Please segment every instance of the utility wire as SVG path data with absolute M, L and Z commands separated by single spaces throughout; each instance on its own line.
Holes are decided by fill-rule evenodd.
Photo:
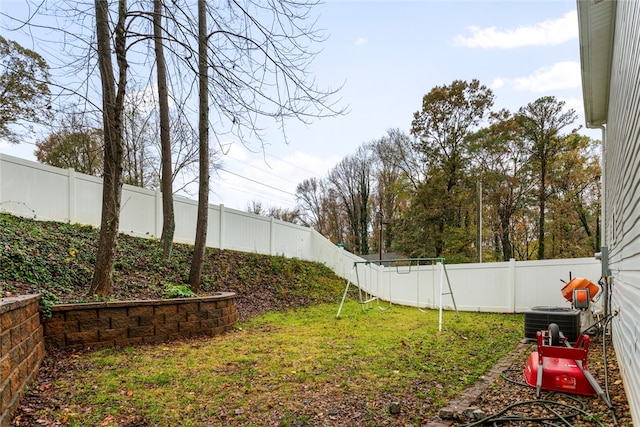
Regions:
M 254 198 L 267 198 L 270 202 L 285 206 L 289 206 L 293 208 L 296 204 L 289 198 L 281 198 L 274 194 L 273 193 L 267 194 L 260 189 L 254 189 L 252 190 L 246 186 L 239 185 L 232 182 L 217 183 L 220 187 L 224 187 L 231 188 L 234 192 L 241 193 L 245 194 Z M 211 189 L 214 193 L 215 197 L 220 197 L 216 190 Z M 224 203 L 224 200 L 221 199 L 219 203 Z
M 223 171 L 240 178 L 254 183 L 274 190 L 291 196 L 295 197 L 296 195 L 287 191 L 278 188 L 264 183 L 244 176 L 230 171 L 221 167 L 219 167 L 216 169 Z
M 314 177 L 319 178 L 321 178 L 320 174 L 316 172 L 310 171 L 307 169 L 303 168 L 296 164 L 288 161 L 282 158 L 280 158 L 276 156 L 271 155 L 271 157 L 282 162 L 287 164 L 298 169 L 308 173 Z
M 271 167 L 269 163 L 267 158 L 266 163 L 270 170 L 266 170 L 259 167 L 246 161 L 238 159 L 233 159 L 234 163 L 235 162 L 241 163 L 247 166 L 284 181 L 288 183 L 290 182 L 290 179 L 286 177 L 283 177 L 272 172 Z M 271 158 L 286 164 L 306 173 L 310 174 L 313 177 L 317 178 L 321 178 L 320 174 L 316 172 L 308 171 L 310 170 L 300 167 L 299 165 L 278 157 L 274 156 L 270 156 Z

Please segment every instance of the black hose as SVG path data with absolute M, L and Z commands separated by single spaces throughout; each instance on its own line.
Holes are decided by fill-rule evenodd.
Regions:
M 542 423 L 544 425 L 553 425 L 557 426 L 562 425 L 572 427 L 570 420 L 580 415 L 591 417 L 591 414 L 587 412 L 585 404 L 579 400 L 570 396 L 563 395 L 564 398 L 572 400 L 581 406 L 580 407 L 552 400 L 544 399 L 531 400 L 515 403 L 507 406 L 495 414 L 486 417 L 480 420 L 471 423 L 460 425 L 460 427 L 472 427 L 492 423 L 496 425 L 501 422 L 518 421 Z M 536 417 L 516 416 L 508 415 L 507 412 L 517 407 L 527 405 L 540 405 L 555 415 L 552 417 Z M 597 426 L 604 426 L 604 424 L 597 419 L 593 419 Z M 567 413 L 560 412 L 556 409 L 565 409 Z M 555 424 L 559 422 L 563 424 Z
M 522 381 L 518 381 L 508 376 L 508 373 L 516 372 L 519 374 L 523 373 L 521 369 L 505 369 L 500 373 L 500 377 L 504 379 L 505 381 L 513 383 L 518 385 L 525 386 L 529 386 L 526 382 Z
M 609 402 L 611 402 L 609 391 L 608 382 L 608 366 L 606 348 L 606 332 L 609 324 L 612 320 L 617 314 L 609 314 L 603 328 L 602 338 L 603 354 L 604 376 L 605 386 L 605 394 Z M 616 417 L 615 412 L 611 406 L 610 410 L 614 423 L 614 425 L 618 425 Z
M 610 314 L 600 319 L 583 330 L 580 334 L 584 334 L 589 332 L 588 331 L 599 324 L 603 322 L 608 323 L 615 315 Z M 606 323 L 603 329 L 606 330 Z

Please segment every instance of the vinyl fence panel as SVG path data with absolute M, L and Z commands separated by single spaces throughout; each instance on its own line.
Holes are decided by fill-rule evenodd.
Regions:
M 337 246 L 312 229 L 274 219 L 215 205 L 210 205 L 206 244 L 211 247 L 270 255 L 279 255 L 322 263 L 348 281 L 373 293 L 386 302 L 414 306 L 433 308 L 439 307 L 440 300 L 445 308 L 453 308 L 453 300 L 449 292 L 449 282 L 458 310 L 504 312 L 521 312 L 535 306 L 568 306 L 560 292 L 562 285 L 561 279 L 579 276 L 597 282 L 600 276 L 600 262 L 592 258 L 579 259 L 446 265 L 446 277 L 438 264 L 382 267 L 373 262 L 365 264 L 363 259 Z M 101 179 L 94 177 L 0 154 L 0 210 L 27 217 L 99 226 L 102 194 Z M 158 239 L 162 230 L 162 194 L 158 191 L 123 185 L 120 231 L 131 235 Z M 174 242 L 190 244 L 194 243 L 197 215 L 197 202 L 177 195 L 174 200 L 176 223 Z M 356 277 L 354 265 L 359 265 Z

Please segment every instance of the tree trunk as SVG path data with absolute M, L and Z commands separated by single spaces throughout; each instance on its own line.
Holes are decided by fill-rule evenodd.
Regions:
M 170 126 L 168 96 L 166 66 L 164 55 L 162 32 L 162 0 L 154 0 L 154 12 L 153 16 L 154 38 L 154 47 L 156 58 L 157 81 L 159 102 L 160 126 L 161 158 L 161 180 L 163 223 L 162 233 L 160 241 L 163 253 L 163 257 L 165 260 L 170 257 L 175 229 L 175 220 L 173 204 L 172 167 L 172 159 L 170 135 Z
M 436 235 L 434 240 L 435 252 L 435 257 L 437 258 L 441 257 L 444 251 L 444 245 L 445 219 L 442 217 L 437 225 L 437 230 Z
M 102 88 L 102 106 L 104 137 L 104 168 L 101 225 L 93 281 L 89 293 L 93 295 L 105 296 L 111 294 L 111 282 L 119 225 L 119 217 L 121 201 L 123 146 L 122 139 L 122 115 L 126 82 L 126 68 L 127 70 L 124 22 L 125 24 L 126 0 L 118 0 L 118 20 L 115 30 L 115 50 L 118 66 L 118 86 L 115 88 L 114 75 L 111 53 L 108 0 L 95 0 L 96 16 L 96 27 L 98 58 Z
M 499 213 L 498 214 L 500 222 L 499 228 L 500 234 L 499 238 L 501 242 L 502 252 L 502 257 L 503 261 L 508 261 L 512 258 L 514 258 L 514 250 L 512 241 L 511 230 L 511 223 L 512 217 L 511 213 L 513 210 L 504 208 L 506 209 L 498 209 Z
M 208 97 L 209 93 L 208 86 L 208 67 L 205 0 L 198 0 L 198 30 L 199 64 L 198 68 L 199 86 L 199 193 L 195 241 L 189 279 L 191 290 L 197 293 L 200 289 L 201 276 L 205 253 L 207 236 L 208 216 L 209 172 L 209 145 L 208 141 L 209 135 L 208 118 L 209 112 Z
M 514 257 L 509 228 L 509 224 L 502 224 L 502 233 L 501 237 L 502 243 L 502 249 L 503 261 L 508 261 Z
M 538 251 L 537 260 L 543 260 L 545 256 L 545 221 L 546 199 L 546 163 L 543 157 L 541 155 L 540 189 L 539 190 L 539 219 L 538 242 Z

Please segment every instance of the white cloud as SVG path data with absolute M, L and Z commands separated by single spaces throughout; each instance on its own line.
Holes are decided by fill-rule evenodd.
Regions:
M 247 159 L 249 154 L 247 149 L 240 142 L 228 141 L 222 141 L 218 144 L 218 148 L 222 151 L 223 156 L 221 160 L 224 162 L 227 160 L 238 160 L 243 161 Z
M 553 20 L 549 20 L 529 26 L 521 26 L 514 29 L 500 29 L 494 26 L 486 28 L 482 28 L 475 26 L 468 27 L 467 30 L 472 34 L 469 36 L 459 35 L 454 38 L 454 45 L 459 46 L 475 48 L 514 48 L 528 46 L 536 46 L 555 45 L 560 44 L 578 37 L 578 24 L 576 11 L 572 11 L 567 13 L 561 18 Z
M 21 143 L 15 144 L 10 142 L 5 139 L 0 138 L 0 153 L 5 154 L 24 159 L 33 161 L 37 161 L 34 154 L 35 148 L 36 148 L 34 143 L 29 141 L 24 141 Z
M 365 44 L 368 43 L 368 38 L 364 37 L 361 37 L 357 39 L 355 43 L 356 46 L 360 46 Z
M 584 110 L 584 104 L 582 99 L 574 98 L 565 98 L 561 99 L 565 102 L 565 108 L 567 109 L 571 109 L 575 110 L 578 114 L 583 115 L 584 115 L 583 108 Z
M 499 89 L 505 86 L 506 81 L 505 80 L 505 79 L 498 77 L 499 78 L 495 78 L 490 85 L 490 88 L 493 90 Z
M 581 77 L 580 64 L 574 61 L 558 62 L 550 67 L 544 67 L 534 71 L 531 75 L 524 77 L 516 78 L 513 82 L 514 89 L 518 91 L 528 91 L 537 93 L 565 89 L 571 89 L 580 88 L 581 84 Z

